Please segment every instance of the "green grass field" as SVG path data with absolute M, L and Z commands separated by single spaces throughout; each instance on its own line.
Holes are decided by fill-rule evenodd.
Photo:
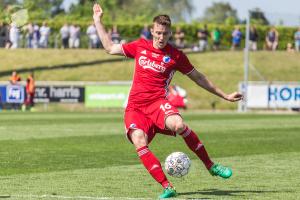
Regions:
M 133 147 L 125 138 L 122 119 L 123 113 L 114 112 L 110 113 L 27 113 L 7 112 L 0 114 L 0 199 L 130 199 L 155 199 L 162 191 L 161 187 L 153 180 L 140 163 Z M 187 124 L 196 131 L 206 146 L 212 158 L 216 161 L 232 167 L 234 171 L 233 177 L 228 180 L 221 180 L 210 176 L 204 167 L 186 147 L 180 137 L 172 138 L 165 136 L 158 135 L 150 145 L 151 150 L 163 161 L 168 154 L 175 151 L 182 151 L 188 154 L 192 160 L 191 172 L 185 177 L 181 179 L 169 177 L 179 192 L 178 199 L 299 199 L 300 171 L 300 115 L 292 114 L 277 114 L 273 115 L 265 114 L 214 114 L 194 112 L 184 112 L 183 115 Z

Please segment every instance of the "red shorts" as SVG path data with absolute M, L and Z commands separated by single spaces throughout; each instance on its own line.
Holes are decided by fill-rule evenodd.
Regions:
M 139 129 L 143 130 L 147 134 L 148 138 L 148 145 L 152 140 L 156 133 L 160 133 L 173 136 L 176 136 L 176 133 L 165 128 L 165 120 L 168 116 L 176 114 L 179 115 L 177 108 L 173 107 L 168 100 L 164 99 L 160 99 L 147 106 L 139 106 L 138 108 L 130 105 L 126 108 L 124 118 L 127 137 L 131 142 L 129 135 L 131 133 L 130 130 Z

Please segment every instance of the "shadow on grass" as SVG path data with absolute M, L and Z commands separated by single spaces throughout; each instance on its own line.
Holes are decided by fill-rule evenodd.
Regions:
M 62 69 L 66 69 L 77 68 L 85 66 L 97 65 L 98 64 L 111 63 L 125 61 L 131 60 L 124 57 L 117 57 L 119 58 L 101 60 L 97 60 L 88 62 L 82 62 L 76 63 L 64 64 L 49 66 L 34 66 L 30 68 L 26 68 L 15 70 L 19 73 L 26 73 L 34 71 L 44 71 Z M 13 70 L 8 70 L 4 71 L 0 71 L 0 77 L 4 76 L 8 76 L 11 75 L 12 71 Z M 200 52 L 195 52 L 189 51 L 184 53 L 189 54 L 199 53 Z
M 195 192 L 190 192 L 178 193 L 178 195 L 187 195 L 185 196 L 191 195 L 195 195 L 199 194 L 201 195 L 218 196 L 225 196 L 242 197 L 246 195 L 242 194 L 243 193 L 259 194 L 270 193 L 289 192 L 293 192 L 291 191 L 279 191 L 261 190 L 223 190 L 214 189 L 210 189 L 206 190 L 199 190 Z M 202 199 L 210 199 L 208 198 L 199 198 Z M 189 199 L 196 199 L 194 198 L 186 198 Z
M 107 63 L 111 63 L 123 61 L 129 60 L 122 57 L 113 59 L 98 60 L 87 62 L 82 62 L 76 63 L 64 64 L 49 66 L 37 66 L 29 68 L 18 69 L 17 72 L 19 73 L 23 73 L 35 71 L 35 72 L 40 71 L 44 71 L 62 69 L 66 69 L 77 68 L 85 66 L 97 65 Z M 7 70 L 5 71 L 0 71 L 0 77 L 5 76 L 11 75 L 12 71 L 13 70 Z

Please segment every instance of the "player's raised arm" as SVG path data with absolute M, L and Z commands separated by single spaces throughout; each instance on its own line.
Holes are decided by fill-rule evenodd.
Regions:
M 107 53 L 114 55 L 123 55 L 121 44 L 114 44 L 106 31 L 104 26 L 101 20 L 103 15 L 103 11 L 100 5 L 98 4 L 94 4 L 93 9 L 93 17 L 95 26 L 97 30 L 97 32 L 103 45 L 103 46 Z
M 242 94 L 238 93 L 239 92 L 234 92 L 230 94 L 227 94 L 217 87 L 203 74 L 196 70 L 195 70 L 189 74 L 188 77 L 196 83 L 196 84 L 210 92 L 228 101 L 234 102 L 237 101 L 241 100 L 243 98 Z

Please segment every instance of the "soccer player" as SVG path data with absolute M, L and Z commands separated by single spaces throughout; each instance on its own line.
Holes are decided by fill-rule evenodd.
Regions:
M 129 95 L 128 104 L 125 111 L 125 119 L 126 133 L 128 138 L 133 144 L 142 163 L 151 175 L 164 189 L 159 198 L 169 198 L 177 195 L 176 191 L 163 172 L 160 162 L 148 147 L 157 132 L 173 136 L 177 134 L 181 135 L 187 145 L 203 162 L 206 167 L 213 176 L 219 176 L 223 178 L 229 178 L 232 174 L 231 169 L 215 163 L 210 159 L 203 145 L 196 134 L 184 123 L 182 118 L 177 109 L 170 104 L 166 98 L 168 86 L 175 72 L 178 71 L 186 75 L 198 85 L 212 93 L 228 101 L 234 102 L 242 99 L 242 95 L 236 92 L 227 94 L 218 88 L 201 73 L 197 71 L 189 61 L 185 54 L 168 44 L 168 41 L 171 36 L 171 21 L 168 15 L 161 15 L 154 17 L 151 32 L 153 40 L 140 39 L 126 44 L 114 44 L 107 33 L 101 20 L 103 15 L 102 7 L 96 3 L 93 8 L 93 18 L 99 36 L 107 53 L 114 55 L 123 55 L 127 57 L 135 59 L 135 69 L 132 87 Z

